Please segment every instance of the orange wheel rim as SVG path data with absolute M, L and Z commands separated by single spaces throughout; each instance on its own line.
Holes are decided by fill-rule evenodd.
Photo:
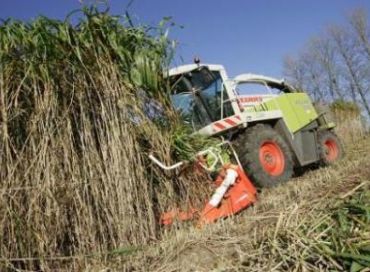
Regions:
M 281 149 L 275 142 L 271 141 L 265 141 L 261 146 L 259 152 L 259 159 L 264 171 L 273 176 L 278 176 L 282 174 L 284 170 L 285 166 L 285 160 L 284 155 Z
M 337 159 L 339 153 L 339 149 L 337 144 L 334 140 L 330 139 L 327 139 L 324 144 L 325 152 L 325 156 L 328 161 L 333 161 Z

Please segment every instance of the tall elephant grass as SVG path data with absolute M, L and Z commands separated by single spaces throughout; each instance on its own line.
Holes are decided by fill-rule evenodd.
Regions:
M 346 101 L 337 100 L 330 105 L 331 113 L 333 119 L 337 125 L 336 130 L 342 141 L 346 144 L 350 144 L 359 140 L 364 137 L 368 134 L 368 125 L 366 125 L 366 121 L 361 113 L 359 106 L 354 103 Z
M 87 256 L 105 253 L 118 248 L 128 248 L 133 245 L 144 244 L 159 237 L 158 214 L 170 206 L 189 198 L 200 202 L 201 183 L 194 182 L 189 187 L 186 170 L 183 178 L 165 174 L 148 161 L 147 154 L 152 152 L 166 162 L 171 162 L 171 144 L 175 141 L 172 135 L 175 117 L 167 105 L 169 101 L 162 72 L 166 66 L 170 52 L 165 34 L 161 29 L 131 26 L 124 18 L 111 16 L 93 9 L 85 9 L 81 18 L 77 24 L 40 17 L 29 23 L 9 20 L 0 24 L 0 133 L 0 253 L 2 265 L 15 268 L 37 270 L 54 270 L 62 264 L 54 261 L 63 256 L 77 256 L 78 260 Z

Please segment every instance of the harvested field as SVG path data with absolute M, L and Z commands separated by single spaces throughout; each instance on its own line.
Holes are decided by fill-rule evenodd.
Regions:
M 112 266 L 119 270 L 123 268 L 136 270 L 157 271 L 320 271 L 346 271 L 358 265 L 359 269 L 354 271 L 369 271 L 364 268 L 370 265 L 369 259 L 370 233 L 370 138 L 366 137 L 347 147 L 346 158 L 331 167 L 314 170 L 292 180 L 285 185 L 270 189 L 264 189 L 259 195 L 259 200 L 255 206 L 234 217 L 200 229 L 190 226 L 168 232 L 161 242 L 155 243 L 119 260 Z

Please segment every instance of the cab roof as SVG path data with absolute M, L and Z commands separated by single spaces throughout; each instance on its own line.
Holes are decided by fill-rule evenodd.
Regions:
M 224 68 L 222 65 L 208 64 L 187 64 L 189 65 L 184 65 L 176 67 L 173 68 L 168 71 L 168 76 L 172 76 L 181 74 L 193 71 L 194 70 L 199 67 L 204 66 L 208 67 L 211 71 L 217 71 L 224 70 Z
M 292 92 L 294 92 L 297 90 L 293 86 L 289 84 L 283 79 L 276 79 L 271 77 L 255 74 L 247 73 L 249 74 L 242 74 L 235 77 L 232 81 L 236 84 L 244 82 L 257 83 L 264 83 L 272 87 L 275 87 L 287 89 Z M 187 64 L 189 65 L 184 65 L 172 68 L 168 72 L 168 77 L 179 75 L 190 72 L 198 68 L 203 66 L 207 68 L 212 71 L 218 71 L 225 70 L 224 66 L 215 64 Z

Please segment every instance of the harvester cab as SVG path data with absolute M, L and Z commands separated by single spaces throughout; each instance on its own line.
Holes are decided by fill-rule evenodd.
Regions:
M 241 124 L 246 123 L 247 116 L 242 115 L 246 108 L 253 106 L 263 101 L 266 101 L 277 96 L 272 92 L 272 88 L 277 89 L 281 92 L 295 92 L 294 88 L 283 81 L 263 76 L 251 74 L 242 74 L 233 79 L 229 79 L 225 70 L 222 65 L 206 65 L 194 64 L 181 66 L 170 70 L 169 73 L 171 88 L 171 96 L 173 105 L 180 113 L 184 121 L 192 126 L 194 130 L 202 134 L 211 135 L 219 134 Z M 238 92 L 238 86 L 246 84 L 260 84 L 266 88 L 266 94 L 255 95 L 257 94 L 241 95 Z M 259 114 L 259 120 L 275 118 L 281 113 L 270 110 L 263 114 Z M 256 119 L 254 116 L 249 115 L 247 120 L 252 121 Z
M 229 93 L 225 88 L 225 82 L 222 74 L 223 70 L 219 67 L 197 66 L 192 69 L 189 67 L 180 72 L 170 72 L 172 99 L 172 101 L 175 107 L 180 113 L 184 121 L 192 125 L 194 130 L 198 130 L 208 126 L 208 125 L 225 117 L 232 116 L 238 109 L 233 102 L 236 96 L 232 93 Z

